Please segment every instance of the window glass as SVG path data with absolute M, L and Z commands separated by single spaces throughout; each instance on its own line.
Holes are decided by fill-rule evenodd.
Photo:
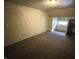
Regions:
M 68 23 L 68 21 L 59 21 L 58 24 L 61 25 L 67 25 Z

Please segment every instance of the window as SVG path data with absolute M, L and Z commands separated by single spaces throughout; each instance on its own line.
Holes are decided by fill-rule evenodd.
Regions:
M 59 21 L 58 24 L 61 25 L 67 25 L 68 23 L 68 21 Z

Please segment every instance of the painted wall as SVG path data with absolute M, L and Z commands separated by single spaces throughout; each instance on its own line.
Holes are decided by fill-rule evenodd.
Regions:
M 60 9 L 49 11 L 48 10 L 48 14 L 52 17 L 74 17 L 75 15 L 75 8 L 67 8 L 65 9 Z
M 49 16 L 48 19 L 48 31 L 51 31 L 52 27 L 52 17 Z
M 5 46 L 7 46 L 14 43 L 18 42 L 22 40 L 33 36 L 44 32 L 47 31 L 47 30 L 48 26 L 47 28 L 48 24 L 47 26 L 48 19 L 48 15 L 43 11 L 31 8 L 17 4 L 12 3 L 8 2 L 5 2 Z

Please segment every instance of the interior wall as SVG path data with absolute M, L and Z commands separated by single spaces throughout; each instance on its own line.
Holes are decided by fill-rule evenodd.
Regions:
M 52 27 L 52 17 L 49 16 L 48 19 L 48 31 L 51 31 Z
M 47 28 L 48 24 L 47 26 L 48 19 L 48 15 L 43 11 L 28 7 L 17 4 L 12 3 L 8 2 L 5 2 L 5 21 L 4 19 L 5 23 L 5 46 L 7 46 L 20 41 L 22 40 L 33 36 L 44 32 L 48 30 L 48 26 Z
M 60 9 L 48 11 L 49 16 L 54 17 L 74 17 L 75 15 L 75 8 L 68 8 L 64 9 Z

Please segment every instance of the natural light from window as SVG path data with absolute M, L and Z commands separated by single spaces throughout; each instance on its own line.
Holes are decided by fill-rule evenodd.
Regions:
M 58 24 L 61 25 L 67 25 L 68 23 L 68 21 L 59 21 Z

